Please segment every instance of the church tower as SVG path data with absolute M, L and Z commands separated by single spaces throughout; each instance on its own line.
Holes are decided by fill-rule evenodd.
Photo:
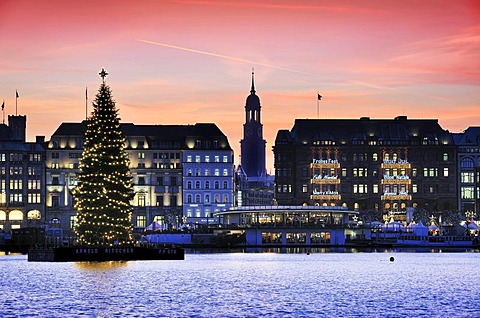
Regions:
M 240 142 L 241 148 L 241 165 L 245 173 L 251 181 L 253 178 L 266 177 L 266 142 L 263 138 L 263 126 L 261 122 L 261 110 L 260 99 L 256 94 L 254 82 L 254 73 L 252 70 L 252 81 L 250 95 L 246 98 L 245 113 L 245 122 L 243 126 L 243 138 Z

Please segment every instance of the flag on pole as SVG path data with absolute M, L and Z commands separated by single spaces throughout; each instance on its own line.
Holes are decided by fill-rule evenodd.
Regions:
M 2 111 L 3 111 L 5 107 L 5 102 L 4 100 L 1 107 Z
M 317 93 L 317 96 L 318 100 L 321 100 L 322 96 L 321 95 Z
M 16 98 L 19 98 L 19 95 L 17 89 L 16 92 Z

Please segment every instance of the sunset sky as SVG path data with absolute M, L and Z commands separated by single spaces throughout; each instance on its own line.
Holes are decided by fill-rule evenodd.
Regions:
M 37 134 L 49 137 L 62 122 L 79 122 L 85 118 L 85 88 L 88 87 L 89 109 L 101 82 L 98 74 L 103 66 L 108 72 L 107 83 L 111 86 L 122 121 L 138 124 L 194 124 L 200 122 L 214 122 L 226 134 L 235 152 L 235 161 L 239 161 L 239 142 L 242 137 L 245 100 L 250 90 L 252 66 L 255 70 L 257 96 L 261 99 L 264 137 L 267 141 L 267 170 L 273 172 L 271 150 L 278 129 L 291 129 L 296 118 L 317 118 L 317 91 L 322 95 L 319 118 L 393 118 L 401 114 L 413 118 L 436 118 L 444 129 L 459 133 L 470 126 L 480 126 L 480 1 L 401 0 L 309 1 L 301 0 L 279 1 L 197 1 L 153 0 L 131 1 L 0 0 L 0 103 L 5 100 L 5 116 L 15 113 L 15 90 L 18 90 L 18 114 L 27 115 L 27 139 L 32 142 Z

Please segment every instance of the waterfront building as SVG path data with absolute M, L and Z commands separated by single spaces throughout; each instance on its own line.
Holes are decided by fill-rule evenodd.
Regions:
M 155 220 L 164 229 L 176 228 L 186 222 L 196 223 L 207 212 L 211 213 L 231 206 L 233 195 L 233 154 L 227 138 L 215 124 L 175 125 L 137 125 L 130 123 L 123 123 L 121 128 L 126 140 L 125 149 L 129 156 L 134 186 L 135 197 L 132 202 L 134 227 L 137 231 L 142 230 Z M 56 224 L 70 234 L 76 220 L 72 192 L 76 184 L 76 175 L 79 171 L 78 164 L 82 155 L 84 130 L 86 125 L 85 121 L 81 123 L 62 123 L 51 137 L 46 150 L 46 217 L 48 222 Z M 194 208 L 200 210 L 200 216 L 189 212 Z
M 272 205 L 274 196 L 273 188 L 274 182 L 274 177 L 267 174 L 266 167 L 266 140 L 263 139 L 263 125 L 261 121 L 261 106 L 260 99 L 256 94 L 254 78 L 254 73 L 252 70 L 252 78 L 250 94 L 247 96 L 245 106 L 245 122 L 243 125 L 243 138 L 240 142 L 241 154 L 241 163 L 237 168 L 235 173 L 236 189 L 236 202 L 238 206 L 265 205 Z
M 457 181 L 459 185 L 458 202 L 458 206 L 457 208 L 460 213 L 468 217 L 478 216 L 480 209 L 480 127 L 469 127 L 464 132 L 452 134 L 457 148 L 458 176 Z
M 40 226 L 44 215 L 45 171 L 45 161 L 44 136 L 37 136 L 35 142 L 26 142 L 26 125 L 27 117 L 23 115 L 8 115 L 8 125 L 4 123 L 0 124 L 0 229 L 6 232 L 10 232 L 10 230 L 30 226 Z
M 457 209 L 457 161 L 455 145 L 451 134 L 440 127 L 437 120 L 409 119 L 405 116 L 399 116 L 393 119 L 372 119 L 365 117 L 358 119 L 297 119 L 291 130 L 281 130 L 277 133 L 274 149 L 274 162 L 276 177 L 275 197 L 279 205 L 341 206 L 360 212 L 368 217 L 377 219 L 409 221 L 414 211 L 446 216 Z
M 246 207 L 235 207 L 217 214 L 223 227 L 231 231 L 241 232 L 245 237 L 245 245 L 250 246 L 280 246 L 284 247 L 293 246 L 343 246 L 349 240 L 364 240 L 370 232 L 358 228 L 357 220 L 359 212 L 349 210 L 345 207 L 319 206 L 250 206 Z

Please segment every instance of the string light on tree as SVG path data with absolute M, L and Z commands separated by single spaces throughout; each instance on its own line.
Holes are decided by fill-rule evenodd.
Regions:
M 93 103 L 93 110 L 86 127 L 83 151 L 79 166 L 78 185 L 75 189 L 74 194 L 78 221 L 75 229 L 79 243 L 88 246 L 100 246 L 129 245 L 133 244 L 132 208 L 130 202 L 134 195 L 132 177 L 129 167 L 129 161 L 128 156 L 124 149 L 125 138 L 120 128 L 120 121 L 110 88 L 105 82 L 105 78 L 108 74 L 103 68 L 99 74 L 102 80 L 99 90 Z

